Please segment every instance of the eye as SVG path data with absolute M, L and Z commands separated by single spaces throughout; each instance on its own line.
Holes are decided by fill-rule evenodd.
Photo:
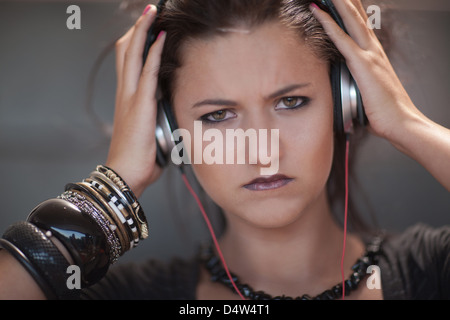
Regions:
M 276 106 L 276 109 L 296 109 L 307 104 L 309 102 L 309 98 L 303 97 L 286 97 L 279 100 Z
M 204 122 L 211 122 L 209 123 L 216 122 L 221 122 L 231 118 L 235 118 L 235 114 L 228 110 L 220 110 L 210 113 L 207 114 L 201 117 L 201 120 Z

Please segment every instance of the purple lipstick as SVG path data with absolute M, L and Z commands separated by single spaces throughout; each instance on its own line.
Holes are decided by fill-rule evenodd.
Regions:
M 262 191 L 276 189 L 282 187 L 294 179 L 281 174 L 277 174 L 272 176 L 266 177 L 259 177 L 255 179 L 244 185 L 242 186 L 245 188 L 249 190 L 256 191 Z

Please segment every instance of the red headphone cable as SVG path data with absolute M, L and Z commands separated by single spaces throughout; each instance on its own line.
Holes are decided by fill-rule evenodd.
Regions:
M 245 298 L 237 287 L 235 283 L 232 278 L 224 258 L 222 253 L 212 226 L 208 217 L 203 207 L 201 202 L 195 192 L 190 185 L 188 181 L 184 172 L 182 170 L 182 177 L 185 184 L 192 195 L 195 199 L 200 209 L 209 231 L 213 240 L 214 244 L 226 273 L 235 290 L 239 295 L 242 300 L 245 300 Z
M 341 265 L 342 287 L 342 300 L 346 299 L 345 298 L 345 282 L 344 265 L 344 261 L 346 245 L 347 226 L 348 208 L 348 200 L 349 196 L 348 183 L 348 176 L 349 152 L 350 136 L 348 133 L 346 136 L 346 140 L 345 163 L 345 198 L 344 221 L 344 228 L 343 245 L 341 261 Z
M 182 177 L 185 184 L 188 189 L 196 201 L 200 209 L 207 226 L 212 238 L 216 249 L 225 271 L 229 279 L 235 290 L 239 295 L 242 300 L 246 299 L 238 289 L 235 283 L 232 278 L 222 253 L 219 245 L 214 231 L 210 221 L 203 207 L 201 202 L 189 183 L 185 174 L 183 170 L 181 170 Z M 343 245 L 341 261 L 342 290 L 342 300 L 346 299 L 345 298 L 345 284 L 344 263 L 346 244 L 347 225 L 348 209 L 348 173 L 349 151 L 349 136 L 347 133 L 346 138 L 345 167 L 345 199 L 344 228 Z

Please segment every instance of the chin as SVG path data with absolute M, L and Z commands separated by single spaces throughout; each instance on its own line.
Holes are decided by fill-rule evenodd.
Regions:
M 261 201 L 253 205 L 242 206 L 234 215 L 246 222 L 246 223 L 258 228 L 262 228 L 273 229 L 286 227 L 299 220 L 303 215 L 305 204 L 300 201 L 288 201 L 280 199 L 273 199 L 270 201 Z

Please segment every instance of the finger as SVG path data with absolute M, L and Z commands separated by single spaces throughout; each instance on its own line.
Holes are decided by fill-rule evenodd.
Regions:
M 312 13 L 321 24 L 327 34 L 333 42 L 341 54 L 345 57 L 347 61 L 351 61 L 355 54 L 361 51 L 360 46 L 339 26 L 329 14 L 315 6 L 311 6 Z
M 116 66 L 117 79 L 118 83 L 118 88 L 122 87 L 121 86 L 123 73 L 123 68 L 125 57 L 125 53 L 128 47 L 131 40 L 131 37 L 134 31 L 135 26 L 132 26 L 115 44 Z
M 379 42 L 379 40 L 375 32 L 374 28 L 370 26 L 368 14 L 368 12 L 367 10 L 372 6 L 367 7 L 367 9 L 365 10 L 361 2 L 361 0 L 351 0 L 358 9 L 358 11 L 360 11 L 363 18 L 366 23 L 367 29 L 368 31 L 371 35 L 373 40 L 377 43 Z
M 367 21 L 368 17 L 366 12 L 361 2 L 361 0 L 351 0 L 351 1 L 355 7 L 358 11 L 362 18 L 366 21 Z
M 123 89 L 125 93 L 134 94 L 138 88 L 139 78 L 142 68 L 143 63 L 142 59 L 148 29 L 153 22 L 156 16 L 156 8 L 153 4 L 148 12 L 140 17 L 135 25 L 128 48 L 125 53 L 123 69 Z
M 157 89 L 158 83 L 158 74 L 161 61 L 161 55 L 163 50 L 166 33 L 163 31 L 161 31 L 157 39 L 150 49 L 145 65 L 143 69 L 140 77 L 139 86 L 137 94 L 137 105 L 142 106 L 147 110 L 148 103 L 155 100 L 156 96 Z M 150 112 L 153 112 L 156 116 L 156 108 Z
M 334 0 L 333 3 L 340 15 L 349 34 L 360 47 L 365 50 L 371 45 L 372 35 L 369 29 L 366 24 L 367 19 L 364 11 L 361 6 L 354 6 L 356 1 L 346 0 Z

